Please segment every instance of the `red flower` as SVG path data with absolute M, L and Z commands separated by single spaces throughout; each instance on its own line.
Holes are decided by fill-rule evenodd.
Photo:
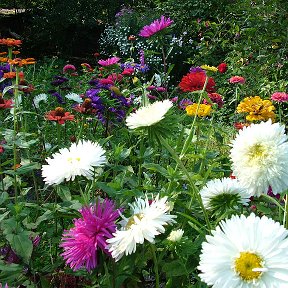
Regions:
M 191 72 L 184 76 L 183 77 L 179 85 L 180 89 L 185 92 L 191 92 L 203 89 L 206 78 L 206 76 L 205 72 Z M 215 86 L 215 82 L 214 80 L 211 76 L 208 80 L 207 85 L 205 90 L 208 92 L 212 93 L 216 91 Z
M 126 70 L 125 68 L 121 74 L 125 76 L 126 75 L 127 76 L 131 76 L 134 72 L 134 68 L 126 68 Z
M 226 72 L 228 67 L 226 63 L 220 63 L 217 68 L 218 68 L 219 73 L 225 73 Z
M 237 130 L 241 130 L 245 127 L 247 127 L 251 125 L 248 123 L 239 122 L 235 122 L 234 125 L 234 126 Z
M 235 84 L 236 83 L 244 84 L 246 81 L 246 79 L 244 77 L 240 76 L 233 76 L 229 79 L 229 83 Z
M 218 108 L 222 108 L 224 103 L 223 99 L 221 95 L 217 93 L 208 93 L 208 96 L 213 103 L 218 105 Z M 210 104 L 205 98 L 203 101 L 204 104 L 208 104 L 208 105 Z
M 0 109 L 11 109 L 13 107 L 13 103 L 12 99 L 7 99 L 7 100 L 3 98 L 2 97 L 1 95 L 0 98 Z
M 1 144 L 0 146 L 0 154 L 4 153 L 5 150 L 3 146 Z
M 22 43 L 22 41 L 21 40 L 17 40 L 12 38 L 5 38 L 7 39 L 2 38 L 1 40 L 0 38 L 0 45 L 3 44 L 1 45 L 5 45 L 9 47 L 17 46 L 19 47 Z
M 45 114 L 45 119 L 48 120 L 53 121 L 57 121 L 59 125 L 60 123 L 61 125 L 65 123 L 65 121 L 73 121 L 74 119 L 74 115 L 73 115 L 69 112 L 65 112 L 65 111 L 62 107 L 58 107 L 54 110 L 50 111 Z
M 93 108 L 92 104 L 92 100 L 90 98 L 86 98 L 82 104 L 77 104 L 77 105 L 73 107 L 73 109 L 80 113 L 85 114 L 95 114 L 97 110 Z

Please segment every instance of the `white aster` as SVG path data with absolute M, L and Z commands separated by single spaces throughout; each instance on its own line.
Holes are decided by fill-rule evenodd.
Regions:
M 48 165 L 42 165 L 42 175 L 46 184 L 51 185 L 55 184 L 59 184 L 64 181 L 74 180 L 76 176 L 83 176 L 89 179 L 92 179 L 94 174 L 94 167 L 98 167 L 104 165 L 106 162 L 105 151 L 98 143 L 94 143 L 88 140 L 89 141 L 82 140 L 77 144 L 73 143 L 69 149 L 67 148 L 60 149 L 57 153 L 53 154 L 51 158 L 46 159 Z
M 180 229 L 175 230 L 171 231 L 168 237 L 167 238 L 168 240 L 172 242 L 176 242 L 180 241 L 184 233 L 184 230 Z
M 80 104 L 84 101 L 83 100 L 78 94 L 74 93 L 70 92 L 72 93 L 68 93 L 65 97 L 66 99 L 71 100 Z
M 130 129 L 134 129 L 142 127 L 148 127 L 153 125 L 157 123 L 163 119 L 165 115 L 168 111 L 173 105 L 173 103 L 169 100 L 165 100 L 163 101 L 157 101 L 152 104 L 139 108 L 136 112 L 132 113 L 128 116 L 126 120 L 126 124 Z
M 248 205 L 249 200 L 250 196 L 247 190 L 240 184 L 238 180 L 230 178 L 223 178 L 221 179 L 215 179 L 208 181 L 204 187 L 200 190 L 200 194 L 202 198 L 203 204 L 206 209 L 210 210 L 214 209 L 217 204 L 222 205 L 225 207 L 231 204 L 235 206 L 240 204 L 241 205 Z M 234 207 L 229 207 L 232 208 Z
M 241 217 L 233 215 L 231 219 L 222 221 L 210 235 L 206 236 L 206 241 L 202 243 L 202 249 L 198 268 L 201 272 L 199 275 L 202 281 L 214 288 L 288 288 L 288 231 L 277 222 L 264 216 L 260 218 L 252 214 L 246 218 L 243 214 Z
M 123 216 L 122 228 L 113 233 L 113 238 L 107 240 L 109 252 L 111 252 L 113 258 L 117 261 L 124 255 L 128 255 L 134 253 L 136 250 L 136 244 L 143 244 L 145 239 L 153 244 L 155 236 L 165 232 L 164 226 L 175 222 L 175 215 L 170 215 L 168 212 L 170 207 L 167 202 L 167 196 L 159 199 L 159 195 L 149 204 L 148 198 L 143 199 L 139 198 L 132 204 L 130 204 L 132 215 L 129 219 Z
M 232 161 L 232 165 L 233 173 L 237 178 L 241 184 L 249 190 L 250 195 L 260 196 L 263 193 L 267 193 L 269 187 L 270 185 L 274 194 L 280 193 L 288 188 L 288 147 L 287 136 L 285 133 L 285 126 L 278 123 L 272 123 L 270 119 L 269 121 L 258 124 L 251 124 L 251 126 L 243 128 L 232 142 L 232 147 L 230 156 Z
M 40 94 L 34 97 L 33 102 L 34 100 L 34 104 L 36 108 L 40 108 L 39 107 L 40 102 L 47 102 L 48 96 L 47 94 L 43 93 Z

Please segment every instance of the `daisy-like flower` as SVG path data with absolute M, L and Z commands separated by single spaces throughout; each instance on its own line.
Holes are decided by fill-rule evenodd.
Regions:
M 60 149 L 57 153 L 53 154 L 51 158 L 47 158 L 46 161 L 48 164 L 42 166 L 42 176 L 46 184 L 51 185 L 55 184 L 59 184 L 64 181 L 74 180 L 76 176 L 83 176 L 89 179 L 93 178 L 94 167 L 100 167 L 106 163 L 105 151 L 98 143 L 94 143 L 90 141 L 86 141 L 82 140 L 77 144 L 73 143 L 69 149 L 67 148 Z
M 167 19 L 166 17 L 162 15 L 160 18 L 155 20 L 150 24 L 143 27 L 138 35 L 146 38 L 148 38 L 160 31 L 170 26 L 173 22 L 169 17 Z
M 108 66 L 113 65 L 118 63 L 120 59 L 119 57 L 114 57 L 116 56 L 109 58 L 105 60 L 102 59 L 98 61 L 98 64 L 102 66 Z
M 276 92 L 272 94 L 271 99 L 272 100 L 276 102 L 288 102 L 288 93 L 282 92 Z
M 68 93 L 65 97 L 66 99 L 74 101 L 78 103 L 82 103 L 83 101 L 83 100 L 78 94 L 74 93 Z
M 184 92 L 189 92 L 198 91 L 203 89 L 206 78 L 207 77 L 205 72 L 191 72 L 184 76 L 183 77 L 179 85 L 180 89 Z M 214 80 L 211 76 L 210 78 L 209 76 L 205 91 L 210 92 L 210 93 L 215 92 L 215 85 L 216 85 Z
M 175 230 L 171 231 L 168 237 L 167 238 L 168 240 L 172 242 L 176 242 L 180 241 L 184 233 L 184 230 L 180 229 Z
M 11 99 L 4 99 L 0 94 L 0 110 L 3 109 L 11 109 L 13 106 L 13 100 Z
M 263 288 L 284 288 L 288 287 L 288 231 L 277 222 L 264 216 L 260 218 L 252 214 L 246 218 L 244 215 L 239 216 L 234 215 L 231 219 L 221 221 L 219 225 L 212 231 L 212 235 L 208 235 L 202 245 L 202 249 L 198 268 L 201 272 L 199 275 L 202 281 L 214 288 L 252 288 L 256 287 Z
M 13 46 L 17 47 L 15 46 L 19 47 L 21 44 L 22 46 L 22 41 L 20 40 L 15 39 L 11 38 L 4 38 L 0 39 L 0 45 L 6 45 L 8 47 L 15 47 Z
M 240 113 L 247 113 L 246 118 L 246 120 L 251 121 L 265 121 L 269 119 L 273 121 L 275 120 L 275 113 L 272 111 L 276 109 L 275 108 L 270 100 L 264 100 L 262 99 L 258 96 L 252 96 L 244 98 L 237 107 L 237 112 Z
M 285 133 L 285 126 L 278 123 L 272 123 L 270 119 L 269 121 L 258 124 L 252 124 L 248 127 L 243 127 L 231 144 L 232 148 L 230 153 L 230 157 L 232 161 L 232 169 L 233 173 L 237 178 L 242 186 L 248 189 L 251 196 L 259 196 L 263 193 L 267 193 L 269 187 L 270 185 L 275 195 L 282 192 L 288 188 L 288 147 L 287 136 Z
M 65 252 L 60 255 L 66 260 L 67 265 L 75 271 L 83 267 L 90 271 L 98 265 L 98 251 L 101 250 L 107 254 L 110 255 L 107 249 L 107 244 L 106 240 L 112 238 L 112 233 L 116 232 L 116 226 L 115 222 L 119 216 L 120 212 L 118 208 L 117 210 L 113 201 L 106 199 L 101 203 L 100 201 L 96 204 L 85 207 L 80 210 L 82 218 L 78 219 L 74 219 L 74 227 L 64 232 L 61 245 Z
M 45 119 L 51 121 L 55 121 L 59 124 L 61 125 L 65 123 L 65 121 L 73 121 L 74 119 L 74 114 L 73 116 L 70 112 L 66 112 L 63 107 L 58 107 L 54 109 L 56 110 L 52 110 L 46 113 L 45 115 Z
M 124 255 L 130 255 L 136 251 L 136 244 L 143 244 L 145 239 L 153 244 L 155 236 L 165 232 L 164 226 L 175 222 L 175 215 L 170 215 L 169 213 L 170 207 L 167 202 L 167 197 L 159 198 L 159 194 L 151 203 L 150 203 L 147 197 L 145 199 L 138 198 L 134 203 L 130 205 L 132 211 L 132 215 L 129 219 L 123 216 L 122 229 L 116 231 L 113 235 L 114 237 L 107 240 L 108 246 L 113 258 L 117 261 Z
M 203 104 L 199 104 L 195 103 L 191 105 L 189 105 L 186 107 L 186 111 L 188 116 L 193 116 L 197 115 L 199 117 L 205 117 L 210 115 L 212 111 L 211 105 Z
M 47 94 L 43 93 L 40 94 L 34 97 L 33 101 L 36 108 L 40 108 L 39 107 L 40 102 L 47 102 L 48 96 Z
M 187 106 L 191 105 L 194 103 L 189 99 L 182 99 L 179 103 L 179 108 L 183 110 L 185 110 Z
M 246 80 L 244 77 L 240 76 L 233 76 L 229 79 L 229 83 L 234 84 L 238 84 L 236 83 L 243 84 L 247 81 Z
M 228 208 L 233 208 L 240 205 L 248 205 L 250 195 L 248 193 L 247 189 L 243 188 L 240 184 L 236 179 L 228 178 L 224 178 L 220 179 L 215 179 L 208 181 L 204 187 L 200 191 L 200 195 L 201 195 L 204 207 L 208 210 L 224 210 L 224 211 Z
M 157 101 L 152 104 L 139 108 L 135 113 L 131 113 L 127 118 L 126 120 L 126 124 L 130 129 L 134 129 L 142 127 L 148 127 L 153 125 L 159 122 L 163 119 L 165 115 L 173 105 L 173 103 L 169 100 L 166 100 L 162 101 Z

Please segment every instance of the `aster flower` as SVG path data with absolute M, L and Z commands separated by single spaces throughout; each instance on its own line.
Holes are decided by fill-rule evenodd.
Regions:
M 126 120 L 126 124 L 130 129 L 134 129 L 144 127 L 148 127 L 153 125 L 161 121 L 165 116 L 165 115 L 173 105 L 173 103 L 169 100 L 166 100 L 162 101 L 158 101 L 143 107 L 139 108 L 135 113 L 131 113 L 127 118 Z
M 187 106 L 191 105 L 194 103 L 189 99 L 182 99 L 179 103 L 179 108 L 183 110 L 185 110 Z
M 237 112 L 240 113 L 248 113 L 246 116 L 246 120 L 251 121 L 265 121 L 269 119 L 275 120 L 275 113 L 272 111 L 276 109 L 275 108 L 270 100 L 264 100 L 262 99 L 258 96 L 252 96 L 244 98 L 237 107 Z
M 40 108 L 39 107 L 40 102 L 47 102 L 48 96 L 47 94 L 43 93 L 40 94 L 34 97 L 33 101 L 36 108 Z
M 232 148 L 230 153 L 230 157 L 232 161 L 232 167 L 233 173 L 237 178 L 242 186 L 248 189 L 251 196 L 259 196 L 263 193 L 267 193 L 269 187 L 270 185 L 275 195 L 282 192 L 288 188 L 288 147 L 287 136 L 285 133 L 285 126 L 278 123 L 272 123 L 270 119 L 269 121 L 258 124 L 252 124 L 248 127 L 244 127 L 238 134 L 231 144 Z
M 160 18 L 155 20 L 150 24 L 143 27 L 138 35 L 146 38 L 150 38 L 153 35 L 162 30 L 170 26 L 173 22 L 169 17 L 167 19 L 166 17 L 162 15 Z
M 188 116 L 193 116 L 197 115 L 199 117 L 205 117 L 210 115 L 212 111 L 211 105 L 204 104 L 200 104 L 194 103 L 195 104 L 188 105 L 185 110 L 186 110 Z
M 74 119 L 74 115 L 73 115 L 69 112 L 65 111 L 64 108 L 60 107 L 56 107 L 55 110 L 52 110 L 46 113 L 45 115 L 45 119 L 51 121 L 56 121 L 57 123 L 62 125 L 63 124 L 67 121 L 73 121 Z
M 218 68 L 219 73 L 223 74 L 224 73 L 227 71 L 228 67 L 226 63 L 220 63 L 217 68 Z
M 220 179 L 215 179 L 208 181 L 204 187 L 200 191 L 200 195 L 201 195 L 204 207 L 208 210 L 216 210 L 223 213 L 228 209 L 232 209 L 237 206 L 248 205 L 250 195 L 248 193 L 247 189 L 243 188 L 240 184 L 236 179 L 228 178 L 224 178 Z
M 124 255 L 130 255 L 136 251 L 136 244 L 143 244 L 145 240 L 149 241 L 150 243 L 154 243 L 155 236 L 165 232 L 164 226 L 175 222 L 175 215 L 169 215 L 169 206 L 167 202 L 167 197 L 159 198 L 158 194 L 154 200 L 150 203 L 147 197 L 145 199 L 137 198 L 135 202 L 130 205 L 132 212 L 132 217 L 127 218 L 122 215 L 123 219 L 122 224 L 122 228 L 113 233 L 114 237 L 107 240 L 109 252 L 111 252 L 112 256 L 117 261 Z
M 54 76 L 54 79 L 51 83 L 51 85 L 55 86 L 59 86 L 64 83 L 69 81 L 69 79 L 65 77 L 61 76 Z
M 59 184 L 64 181 L 74 180 L 76 176 L 83 176 L 89 179 L 93 179 L 94 167 L 98 167 L 102 166 L 106 163 L 105 150 L 96 142 L 94 143 L 88 140 L 82 140 L 77 144 L 73 143 L 70 148 L 63 148 L 59 150 L 59 152 L 53 154 L 51 158 L 47 158 L 46 161 L 48 164 L 42 166 L 42 176 L 46 184 L 51 185 L 55 184 Z
M 195 73 L 196 72 L 202 72 L 206 74 L 205 70 L 200 67 L 201 66 L 195 66 L 197 67 L 192 66 L 189 70 L 189 72 Z
M 243 84 L 247 81 L 246 80 L 244 77 L 240 76 L 233 76 L 229 79 L 229 83 L 234 84 L 238 84 L 236 83 Z
M 199 275 L 202 281 L 214 288 L 252 288 L 256 287 L 267 288 L 283 288 L 288 287 L 288 231 L 277 222 L 264 216 L 260 218 L 252 214 L 248 217 L 235 215 L 230 219 L 221 221 L 219 225 L 212 231 L 212 235 L 208 235 L 202 245 L 202 249 L 198 268 L 201 272 Z
M 109 58 L 105 60 L 102 59 L 98 61 L 98 64 L 102 66 L 109 66 L 117 64 L 120 60 L 120 58 L 114 56 L 114 57 Z
M 74 227 L 64 232 L 60 246 L 65 250 L 61 255 L 66 261 L 67 265 L 75 271 L 83 267 L 90 271 L 98 265 L 98 251 L 101 250 L 105 253 L 110 256 L 110 254 L 107 249 L 107 239 L 113 238 L 112 233 L 116 231 L 116 226 L 115 222 L 119 216 L 120 211 L 116 209 L 113 201 L 106 199 L 101 203 L 100 201 L 97 203 L 81 209 L 80 211 L 82 218 L 78 219 L 74 219 Z
M 84 100 L 80 97 L 81 96 L 75 93 L 68 93 L 65 97 L 66 99 L 71 100 L 78 103 L 82 103 L 83 101 Z
M 172 242 L 176 242 L 180 241 L 184 233 L 184 230 L 180 229 L 175 230 L 171 231 L 168 237 L 167 238 L 168 240 Z
M 288 94 L 284 92 L 276 92 L 272 94 L 271 99 L 272 100 L 276 102 L 288 102 Z
M 180 89 L 184 92 L 190 92 L 202 90 L 204 86 L 206 78 L 207 77 L 205 72 L 190 72 L 182 78 L 180 83 L 179 85 Z M 214 80 L 211 76 L 208 80 L 205 91 L 210 92 L 210 93 L 215 92 L 215 82 Z

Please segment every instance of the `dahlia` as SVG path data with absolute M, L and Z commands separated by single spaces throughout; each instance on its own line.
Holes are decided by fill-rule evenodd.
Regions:
M 193 116 L 197 115 L 199 117 L 205 117 L 210 115 L 212 111 L 211 105 L 201 104 L 193 103 L 195 104 L 189 105 L 186 107 L 186 111 L 188 116 Z
M 155 20 L 149 25 L 144 26 L 141 30 L 139 34 L 139 36 L 141 36 L 147 38 L 151 37 L 151 36 L 160 31 L 170 26 L 173 22 L 169 17 L 167 19 L 166 17 L 162 15 L 160 19 L 157 19 Z
M 232 161 L 232 169 L 233 173 L 237 178 L 242 186 L 248 189 L 249 194 L 252 196 L 259 196 L 263 193 L 267 193 L 269 187 L 270 185 L 275 195 L 282 192 L 288 188 L 288 147 L 287 136 L 285 133 L 285 126 L 278 123 L 272 123 L 270 119 L 269 121 L 258 124 L 253 124 L 240 130 L 238 134 L 231 144 L 232 148 L 230 153 L 230 157 Z
M 65 148 L 59 150 L 59 152 L 53 154 L 51 158 L 46 159 L 48 165 L 42 165 L 42 176 L 46 184 L 51 185 L 55 184 L 59 184 L 64 181 L 74 180 L 76 176 L 83 176 L 89 179 L 93 178 L 94 167 L 100 167 L 106 163 L 105 151 L 98 143 L 94 143 L 90 141 L 86 141 L 82 140 L 77 144 L 73 143 L 69 149 Z
M 284 92 L 276 92 L 272 94 L 271 99 L 272 100 L 278 102 L 287 102 L 288 100 L 288 94 Z
M 109 251 L 116 260 L 117 262 L 124 254 L 127 255 L 134 253 L 136 250 L 136 244 L 143 244 L 145 239 L 153 244 L 155 236 L 165 232 L 164 226 L 175 222 L 175 215 L 171 215 L 168 213 L 170 208 L 167 202 L 167 197 L 159 198 L 158 194 L 154 200 L 151 203 L 146 196 L 145 200 L 138 197 L 133 204 L 129 204 L 132 210 L 132 215 L 129 219 L 122 215 L 123 219 L 122 224 L 122 228 L 113 233 L 114 237 L 107 240 L 109 244 Z
M 207 235 L 206 240 L 202 244 L 202 249 L 198 269 L 201 271 L 199 275 L 202 281 L 214 288 L 252 288 L 256 287 L 263 288 L 283 288 L 288 287 L 288 231 L 277 222 L 264 216 L 261 218 L 252 214 L 247 217 L 243 215 L 239 216 L 234 215 L 228 220 L 224 220 L 212 231 L 212 235 Z
M 65 251 L 60 255 L 65 259 L 67 265 L 75 271 L 83 267 L 90 271 L 98 265 L 98 258 L 97 256 L 99 249 L 110 256 L 110 254 L 107 249 L 107 239 L 113 238 L 113 234 L 116 230 L 116 226 L 115 222 L 119 216 L 120 212 L 115 206 L 113 201 L 106 199 L 101 203 L 100 201 L 97 203 L 81 209 L 80 211 L 82 218 L 78 219 L 74 219 L 74 227 L 68 230 L 63 233 L 62 242 L 60 245 Z

